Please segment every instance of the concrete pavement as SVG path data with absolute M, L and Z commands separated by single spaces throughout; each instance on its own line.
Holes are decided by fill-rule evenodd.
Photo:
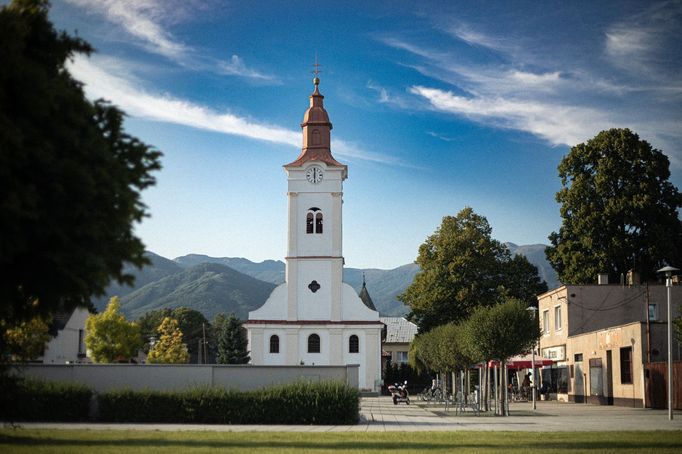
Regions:
M 454 409 L 445 410 L 442 405 L 428 404 L 413 399 L 411 406 L 404 404 L 394 405 L 389 397 L 377 397 L 364 397 L 361 401 L 361 423 L 349 426 L 249 425 L 152 424 L 46 423 L 20 423 L 20 427 L 84 430 L 150 430 L 173 431 L 236 431 L 333 432 L 375 431 L 526 431 L 547 432 L 570 431 L 598 431 L 602 432 L 621 431 L 682 430 L 682 412 L 676 412 L 674 421 L 667 420 L 667 410 L 656 410 L 541 401 L 537 403 L 537 411 L 532 411 L 530 403 L 511 403 L 509 417 L 500 417 L 482 413 L 478 416 L 470 411 L 456 415 Z

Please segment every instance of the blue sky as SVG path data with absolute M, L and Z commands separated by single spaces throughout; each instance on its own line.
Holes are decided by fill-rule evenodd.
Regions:
M 68 67 L 92 98 L 106 97 L 127 112 L 126 130 L 165 153 L 157 185 L 143 194 L 151 216 L 135 229 L 150 250 L 170 258 L 189 253 L 245 257 L 252 260 L 283 259 L 286 246 L 286 179 L 281 166 L 297 157 L 301 147 L 300 123 L 312 89 L 311 72 L 316 52 L 322 67 L 320 88 L 333 125 L 332 153 L 350 168 L 344 188 L 344 252 L 347 267 L 392 268 L 415 260 L 419 244 L 438 227 L 444 215 L 453 215 L 467 205 L 488 218 L 496 239 L 521 244 L 546 243 L 548 234 L 560 226 L 559 207 L 553 198 L 560 185 L 555 168 L 569 148 L 610 127 L 629 127 L 670 156 L 673 182 L 679 187 L 682 177 L 682 89 L 681 2 L 577 2 L 456 2 L 372 1 L 352 2 L 299 1 L 54 0 L 51 16 L 57 27 L 83 37 L 98 50 L 90 58 L 78 57 Z

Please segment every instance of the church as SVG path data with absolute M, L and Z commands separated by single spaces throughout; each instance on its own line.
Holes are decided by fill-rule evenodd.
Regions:
M 243 325 L 247 328 L 251 363 L 255 365 L 359 365 L 358 387 L 365 390 L 379 390 L 381 375 L 381 337 L 382 325 L 377 311 L 363 302 L 351 286 L 343 282 L 342 223 L 343 183 L 348 177 L 347 166 L 337 161 L 331 153 L 330 138 L 332 125 L 323 104 L 324 97 L 319 90 L 319 79 L 316 73 L 309 107 L 301 124 L 303 135 L 302 151 L 296 160 L 284 166 L 288 184 L 288 227 L 285 283 L 275 288 L 263 306 L 249 313 L 248 321 Z

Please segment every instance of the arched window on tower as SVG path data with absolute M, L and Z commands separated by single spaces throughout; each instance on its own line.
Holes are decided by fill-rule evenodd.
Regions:
M 276 335 L 271 335 L 269 343 L 270 343 L 270 347 L 269 352 L 272 353 L 279 353 L 279 337 Z
M 313 213 L 309 211 L 307 214 L 306 219 L 306 234 L 310 234 L 314 233 L 314 217 Z
M 318 145 L 320 145 L 320 134 L 319 130 L 315 129 L 312 132 L 312 144 L 313 146 Z
M 320 353 L 320 339 L 319 335 L 315 334 L 311 334 L 308 338 L 308 353 Z
M 315 233 L 322 234 L 323 232 L 323 214 L 320 212 L 318 212 L 315 217 Z
M 310 207 L 306 215 L 306 233 L 311 234 L 315 233 L 319 234 L 323 233 L 323 215 L 319 208 L 315 207 Z
M 357 335 L 351 335 L 349 338 L 349 353 L 359 353 L 359 339 Z

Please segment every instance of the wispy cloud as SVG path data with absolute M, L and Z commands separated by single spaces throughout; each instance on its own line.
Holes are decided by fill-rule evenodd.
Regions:
M 219 74 L 242 77 L 263 82 L 276 82 L 276 78 L 248 67 L 239 56 L 234 55 L 228 60 L 222 60 L 202 55 L 196 49 L 177 40 L 168 30 L 163 27 L 163 23 L 181 19 L 182 15 L 186 14 L 187 2 L 152 0 L 66 0 L 67 2 L 103 17 L 133 38 L 135 43 L 139 45 L 149 52 L 163 56 L 183 67 L 196 70 L 208 70 Z
M 107 58 L 90 59 L 79 55 L 70 63 L 68 68 L 75 78 L 83 82 L 86 93 L 91 99 L 104 98 L 110 100 L 132 116 L 157 121 L 192 127 L 197 129 L 216 132 L 287 145 L 300 148 L 302 139 L 300 131 L 296 131 L 225 112 L 219 112 L 210 108 L 165 94 L 157 94 L 141 88 L 142 82 L 134 79 L 127 65 L 118 60 Z M 334 153 L 347 158 L 398 165 L 403 165 L 399 160 L 379 153 L 367 152 L 355 144 L 336 138 L 332 143 Z
M 569 145 L 576 144 L 593 135 L 601 129 L 613 126 L 601 112 L 594 110 L 533 101 L 488 97 L 478 97 L 470 98 L 456 95 L 448 91 L 420 86 L 414 86 L 409 91 L 424 98 L 437 110 L 466 117 L 476 121 L 488 123 L 500 127 L 527 131 L 542 138 L 555 145 L 565 144 Z
M 672 63 L 682 57 L 679 40 L 679 31 L 682 24 L 682 1 L 676 0 L 654 3 L 640 13 L 621 20 L 611 25 L 605 32 L 604 47 L 605 54 L 609 61 L 620 69 L 636 76 L 662 83 L 668 92 L 675 86 L 682 95 L 682 87 L 677 70 L 673 67 Z
M 460 23 L 447 29 L 446 32 L 458 39 L 463 41 L 470 45 L 483 47 L 497 51 L 509 52 L 514 49 L 510 44 L 509 40 L 501 37 L 494 37 L 475 30 L 465 24 Z
M 434 49 L 428 45 L 411 43 L 399 38 L 383 37 L 379 39 L 391 47 L 405 51 L 415 57 L 408 64 L 403 60 L 399 64 L 411 67 L 423 75 L 447 84 L 449 89 L 425 83 L 413 84 L 408 89 L 409 93 L 428 103 L 429 108 L 490 126 L 528 132 L 554 145 L 573 145 L 583 142 L 601 130 L 613 127 L 629 127 L 660 148 L 675 143 L 670 137 L 682 138 L 682 131 L 662 127 L 671 118 L 679 118 L 679 108 L 666 107 L 649 99 L 652 93 L 675 93 L 675 83 L 652 86 L 613 77 L 606 79 L 597 73 L 578 67 L 569 66 L 554 56 L 547 58 L 545 66 L 541 65 L 536 55 L 524 59 L 524 53 L 513 42 L 502 44 L 485 35 L 474 32 L 470 26 L 452 30 L 458 39 L 490 49 L 514 53 L 514 58 L 482 59 L 486 63 L 466 61 L 441 41 Z M 621 35 L 612 44 L 612 52 L 637 52 L 648 45 L 649 37 Z M 666 149 L 673 162 L 681 161 L 671 155 L 680 153 L 680 146 L 674 146 Z M 642 100 L 650 107 L 642 110 Z
M 377 101 L 382 104 L 392 105 L 401 108 L 407 108 L 411 104 L 408 99 L 405 99 L 404 97 L 392 94 L 384 87 L 376 83 L 371 80 L 369 80 L 366 85 L 367 88 L 377 93 L 378 95 Z

